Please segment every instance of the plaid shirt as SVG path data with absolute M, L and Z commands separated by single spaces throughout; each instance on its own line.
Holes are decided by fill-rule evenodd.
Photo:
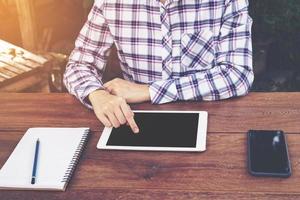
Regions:
M 148 84 L 152 103 L 165 103 L 180 100 L 218 100 L 247 94 L 252 84 L 254 77 L 252 67 L 252 51 L 251 32 L 252 20 L 248 14 L 248 0 L 167 0 L 164 5 L 158 0 L 96 0 L 88 18 L 77 39 L 75 48 L 70 57 L 64 77 L 64 82 L 68 90 L 87 106 L 91 107 L 85 98 L 94 90 L 103 89 L 102 76 L 106 66 L 106 62 L 112 43 L 116 45 L 124 79 L 138 83 Z

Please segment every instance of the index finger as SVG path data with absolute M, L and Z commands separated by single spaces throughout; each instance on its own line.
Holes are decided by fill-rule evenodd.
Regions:
M 129 105 L 124 102 L 125 103 L 121 103 L 121 108 L 128 123 L 134 133 L 139 133 L 139 129 L 134 119 L 134 114 L 130 108 Z

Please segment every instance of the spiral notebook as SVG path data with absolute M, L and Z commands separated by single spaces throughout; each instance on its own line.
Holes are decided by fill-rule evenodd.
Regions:
M 0 189 L 23 190 L 59 190 L 64 191 L 71 177 L 79 159 L 88 137 L 89 132 L 89 128 L 30 128 L 25 134 L 17 145 L 12 153 L 0 171 Z M 40 142 L 38 160 L 37 165 L 36 180 L 36 184 L 31 184 L 31 180 L 35 150 L 35 143 L 38 138 Z

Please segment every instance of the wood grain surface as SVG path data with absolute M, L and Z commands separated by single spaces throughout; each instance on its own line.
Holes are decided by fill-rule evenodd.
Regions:
M 143 110 L 203 110 L 208 111 L 209 115 L 208 132 L 225 133 L 229 132 L 238 133 L 245 132 L 250 129 L 282 129 L 286 132 L 291 133 L 300 133 L 300 93 L 250 93 L 248 96 L 221 101 L 211 102 L 182 102 L 159 105 L 152 105 L 149 103 L 131 105 L 132 109 Z M 97 120 L 92 111 L 82 106 L 78 100 L 68 94 L 24 94 L 20 93 L 10 94 L 0 93 L 0 130 L 25 130 L 30 127 L 35 126 L 59 126 L 68 127 L 89 126 L 95 131 L 103 130 L 103 126 Z
M 0 93 L 0 168 L 4 163 L 28 127 L 47 126 L 69 127 L 88 126 L 92 128 L 92 133 L 86 149 L 83 154 L 74 175 L 65 192 L 19 191 L 0 191 L 0 199 L 86 199 L 182 199 L 244 199 L 300 199 L 300 129 L 300 93 L 252 93 L 245 97 L 216 102 L 184 102 L 161 105 L 152 105 L 148 103 L 135 105 L 131 105 L 133 109 L 142 110 L 205 110 L 209 112 L 209 122 L 207 142 L 207 151 L 202 153 L 149 152 L 113 151 L 96 150 L 96 144 L 101 134 L 103 127 L 94 116 L 93 112 L 83 107 L 75 98 L 65 94 L 8 94 Z M 292 166 L 292 176 L 288 178 L 262 178 L 254 177 L 248 174 L 246 164 L 246 133 L 247 129 L 281 129 L 287 132 L 287 138 Z

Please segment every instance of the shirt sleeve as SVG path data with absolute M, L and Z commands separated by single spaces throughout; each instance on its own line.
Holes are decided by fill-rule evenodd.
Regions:
M 197 36 L 197 44 L 199 51 L 204 48 L 208 49 L 208 52 L 213 52 L 213 56 L 215 60 L 214 65 L 206 70 L 200 71 L 182 77 L 152 82 L 149 88 L 152 103 L 160 104 L 180 100 L 204 100 L 208 101 L 224 99 L 236 96 L 246 95 L 250 89 L 254 79 L 252 63 L 252 51 L 251 32 L 252 20 L 248 14 L 248 0 L 227 0 L 222 18 L 222 24 L 220 30 L 219 36 L 215 39 L 212 32 L 210 34 L 206 32 Z M 197 52 L 189 52 L 189 54 L 197 54 Z
M 71 94 L 75 96 L 84 104 L 89 108 L 93 108 L 92 107 L 87 97 L 90 93 L 98 89 L 103 89 L 102 76 L 104 72 L 110 48 L 113 43 L 113 39 L 107 24 L 103 15 L 103 9 L 102 11 L 103 4 L 103 0 L 97 0 L 94 4 L 87 21 L 80 32 L 78 37 L 75 43 L 75 48 L 71 54 L 64 75 L 64 83 L 67 89 Z

